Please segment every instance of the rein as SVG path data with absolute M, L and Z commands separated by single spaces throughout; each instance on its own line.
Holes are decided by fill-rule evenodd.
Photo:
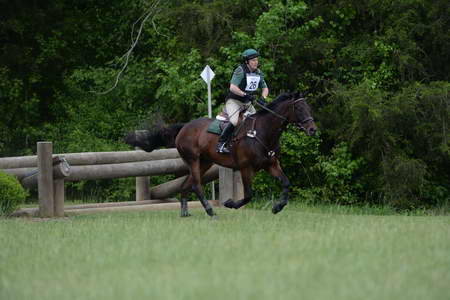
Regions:
M 261 103 L 256 102 L 256 104 L 265 110 L 271 113 L 284 121 L 288 121 L 287 118 L 279 114 L 263 105 L 259 104 Z
M 260 104 L 261 103 L 256 102 L 256 104 L 262 108 L 267 111 L 286 122 L 290 123 L 294 123 L 299 129 L 304 130 L 303 124 L 305 124 L 309 122 L 315 120 L 311 117 L 309 117 L 297 123 L 298 122 L 291 122 L 285 117 L 272 110 L 265 106 Z M 300 98 L 296 100 L 293 103 L 292 108 L 294 112 L 295 110 L 295 103 L 300 102 L 298 101 L 303 101 L 306 99 L 304 98 Z M 301 126 L 298 125 L 300 122 Z

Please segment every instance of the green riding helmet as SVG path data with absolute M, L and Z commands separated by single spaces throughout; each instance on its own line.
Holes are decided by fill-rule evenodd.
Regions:
M 242 56 L 245 62 L 246 61 L 255 58 L 259 56 L 258 50 L 257 52 L 255 49 L 248 49 L 243 52 Z

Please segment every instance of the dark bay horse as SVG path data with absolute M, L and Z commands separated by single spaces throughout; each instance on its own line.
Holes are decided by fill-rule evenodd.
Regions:
M 262 169 L 267 171 L 281 182 L 283 190 L 279 201 L 273 205 L 272 212 L 275 214 L 281 211 L 288 202 L 290 182 L 282 170 L 278 157 L 280 151 L 279 138 L 289 123 L 296 126 L 308 135 L 314 135 L 317 129 L 309 106 L 304 98 L 298 93 L 283 94 L 251 116 L 246 118 L 242 126 L 238 125 L 236 129 L 237 133 L 233 138 L 231 154 L 221 154 L 216 152 L 216 145 L 218 141 L 218 135 L 206 131 L 213 120 L 208 118 L 200 118 L 184 124 L 177 124 L 150 134 L 138 135 L 131 133 L 126 137 L 125 141 L 132 146 L 137 146 L 148 152 L 162 146 L 170 147 L 175 145 L 180 155 L 189 168 L 190 174 L 182 185 L 181 200 L 181 217 L 189 216 L 187 205 L 187 194 L 192 191 L 198 196 L 207 214 L 212 217 L 216 215 L 205 197 L 201 183 L 201 179 L 204 173 L 215 163 L 241 172 L 244 190 L 244 198 L 236 202 L 230 199 L 223 203 L 225 207 L 237 209 L 250 202 L 252 195 L 251 182 L 256 172 Z M 253 134 L 247 135 L 250 130 Z

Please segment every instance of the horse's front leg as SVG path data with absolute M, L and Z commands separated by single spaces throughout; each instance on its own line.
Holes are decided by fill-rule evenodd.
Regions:
M 279 162 L 278 158 L 267 170 L 270 174 L 276 178 L 281 182 L 283 190 L 279 201 L 273 205 L 272 210 L 273 213 L 276 214 L 282 210 L 287 204 L 289 199 L 289 191 L 290 185 L 291 185 L 289 180 L 282 170 Z
M 246 168 L 240 170 L 243 184 L 244 194 L 244 198 L 236 202 L 231 199 L 229 199 L 225 202 L 222 204 L 226 207 L 231 208 L 238 209 L 243 206 L 250 202 L 252 198 L 252 190 L 251 186 L 253 175 L 254 177 L 254 172 L 252 168 Z

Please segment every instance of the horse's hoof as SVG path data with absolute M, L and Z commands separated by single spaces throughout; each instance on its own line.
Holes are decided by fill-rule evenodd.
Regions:
M 189 217 L 192 215 L 190 213 L 186 212 L 182 212 L 180 215 L 180 217 Z
M 217 215 L 213 215 L 212 217 L 211 215 L 211 220 L 216 221 L 218 221 L 219 217 Z
M 278 213 L 284 208 L 285 204 L 278 204 L 274 206 L 273 205 L 272 212 L 273 214 L 277 214 Z
M 212 208 L 210 208 L 212 207 L 208 208 L 207 207 L 206 212 L 211 218 L 215 216 L 216 215 Z
M 229 199 L 223 203 L 224 206 L 231 209 L 235 208 L 235 204 L 233 200 Z

